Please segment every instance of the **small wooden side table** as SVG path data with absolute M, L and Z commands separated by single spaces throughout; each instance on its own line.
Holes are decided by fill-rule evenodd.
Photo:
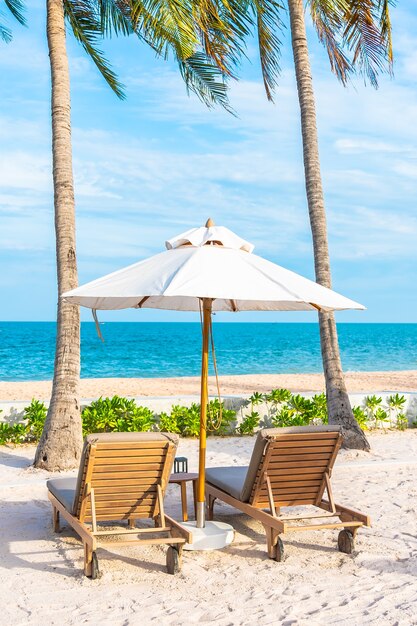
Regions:
M 190 481 L 192 482 L 193 491 L 194 509 L 194 514 L 196 519 L 196 491 L 198 475 L 197 473 L 190 473 L 180 472 L 171 474 L 169 481 L 170 484 L 180 484 L 181 494 L 182 515 L 183 521 L 188 521 L 187 497 L 186 488 L 186 483 Z

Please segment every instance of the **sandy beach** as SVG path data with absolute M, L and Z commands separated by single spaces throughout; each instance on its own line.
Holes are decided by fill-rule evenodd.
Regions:
M 100 624 L 111 626 L 154 624 L 172 626 L 215 623 L 219 626 L 252 625 L 320 626 L 327 624 L 358 626 L 364 624 L 409 626 L 417 623 L 417 491 L 414 477 L 417 465 L 417 430 L 404 432 L 370 433 L 372 453 L 342 451 L 336 463 L 333 481 L 336 500 L 370 514 L 374 525 L 359 532 L 354 556 L 347 556 L 336 551 L 336 531 L 296 533 L 285 538 L 286 560 L 280 564 L 267 559 L 261 525 L 223 504 L 217 508 L 217 518 L 231 523 L 236 531 L 235 542 L 224 550 L 208 553 L 189 552 L 185 554 L 182 572 L 174 578 L 166 573 L 163 547 L 124 547 L 99 551 L 101 578 L 92 582 L 81 573 L 82 549 L 74 534 L 65 526 L 58 536 L 52 532 L 51 515 L 45 484 L 48 473 L 30 468 L 35 447 L 0 447 L 0 478 L 1 482 L 0 603 L 3 623 L 15 626 Z M 247 464 L 253 445 L 253 438 L 210 438 L 208 449 L 208 465 Z M 197 468 L 197 441 L 181 440 L 179 453 L 189 457 L 191 471 Z M 175 485 L 169 485 L 165 508 L 180 519 L 179 493 Z
M 182 377 L 180 378 L 103 378 L 81 379 L 80 394 L 82 398 L 94 398 L 102 396 L 111 396 L 116 394 L 126 396 L 147 396 L 198 395 L 200 391 L 200 377 Z M 291 374 L 273 375 L 265 374 L 259 375 L 248 375 L 226 376 L 220 377 L 221 390 L 224 395 L 234 394 L 239 395 L 250 394 L 254 391 L 266 392 L 274 388 L 284 387 L 294 392 L 324 391 L 324 377 L 320 374 Z M 408 371 L 376 372 L 347 372 L 345 376 L 348 392 L 398 391 L 402 392 L 417 391 L 417 370 Z M 51 381 L 20 381 L 18 382 L 0 382 L 0 400 L 5 401 L 29 400 L 33 398 L 44 400 L 50 397 Z M 215 393 L 215 380 L 210 378 L 210 392 Z

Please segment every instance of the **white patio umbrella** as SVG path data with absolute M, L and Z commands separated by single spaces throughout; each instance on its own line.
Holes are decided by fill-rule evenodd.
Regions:
M 166 251 L 105 276 L 63 294 L 66 301 L 96 310 L 116 310 L 128 308 L 152 308 L 185 311 L 202 311 L 203 321 L 199 471 L 197 495 L 197 528 L 204 528 L 206 432 L 206 416 L 208 396 L 208 363 L 209 337 L 212 312 L 223 311 L 235 312 L 244 311 L 331 311 L 349 309 L 365 309 L 362 305 L 318 284 L 252 253 L 254 246 L 224 227 L 218 227 L 209 219 L 205 227 L 195 228 L 166 241 Z

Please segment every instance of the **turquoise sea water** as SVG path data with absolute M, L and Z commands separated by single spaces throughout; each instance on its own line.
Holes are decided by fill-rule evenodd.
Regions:
M 199 323 L 105 323 L 101 326 L 105 342 L 99 340 L 93 323 L 82 323 L 82 377 L 165 377 L 198 375 L 200 367 L 201 332 Z M 311 323 L 214 323 L 214 332 L 219 374 L 280 373 L 321 372 L 321 363 L 318 325 Z M 343 323 L 338 325 L 343 366 L 345 370 L 394 370 L 417 369 L 417 324 L 351 324 Z M 55 324 L 48 322 L 0 322 L 0 380 L 6 381 L 51 379 L 53 373 Z

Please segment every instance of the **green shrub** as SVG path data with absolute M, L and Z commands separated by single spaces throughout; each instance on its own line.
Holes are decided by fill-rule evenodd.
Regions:
M 260 418 L 260 414 L 256 411 L 252 411 L 246 415 L 241 423 L 238 427 L 239 434 L 244 435 L 253 435 L 255 430 L 259 425 Z
M 47 413 L 47 408 L 45 404 L 35 399 L 32 399 L 31 404 L 24 409 L 24 418 L 27 423 L 26 429 L 27 431 L 26 441 L 31 442 L 36 442 L 40 439 L 43 429 Z
M 356 406 L 352 408 L 352 409 L 354 416 L 359 426 L 364 430 L 368 430 L 367 419 L 367 415 L 364 410 L 360 407 Z
M 159 417 L 158 428 L 159 431 L 180 434 L 180 429 L 176 417 L 171 414 L 169 414 L 162 412 Z
M 154 423 L 154 415 L 152 411 L 146 407 L 141 406 L 137 406 L 134 399 L 129 399 L 117 396 L 110 398 L 100 398 L 84 408 L 82 412 L 82 420 L 83 434 L 118 431 L 116 432 L 136 432 L 147 431 L 151 429 Z
M 234 423 L 236 419 L 236 413 L 234 410 L 226 409 L 223 402 L 221 404 L 218 398 L 210 401 L 207 408 L 207 431 L 208 435 L 214 435 L 223 436 L 234 433 Z
M 8 443 L 12 443 L 17 444 L 26 442 L 26 425 L 21 423 L 17 423 L 10 425 L 4 422 L 0 422 L 0 445 L 4 445 Z

